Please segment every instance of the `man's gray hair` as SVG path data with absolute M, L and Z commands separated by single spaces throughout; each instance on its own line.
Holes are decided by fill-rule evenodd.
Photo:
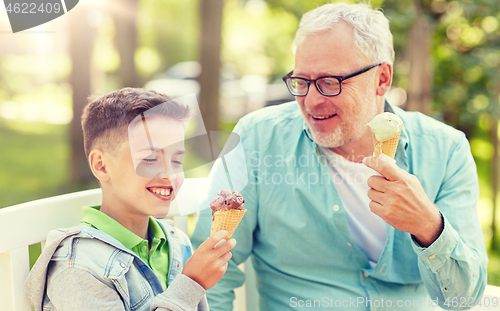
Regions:
M 335 24 L 341 20 L 346 22 L 354 28 L 355 44 L 359 49 L 359 51 L 368 61 L 377 62 L 385 62 L 393 64 L 394 58 L 393 38 L 389 26 L 389 21 L 379 9 L 373 9 L 369 4 L 357 4 L 334 3 L 324 5 L 304 14 L 300 22 L 293 45 L 293 51 L 295 52 L 297 47 L 306 36 L 325 32 L 333 28 Z

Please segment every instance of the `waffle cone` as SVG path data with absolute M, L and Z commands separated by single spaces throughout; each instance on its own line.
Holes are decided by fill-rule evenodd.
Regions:
M 230 239 L 235 230 L 246 212 L 246 209 L 242 210 L 230 209 L 232 210 L 219 211 L 215 212 L 213 218 L 210 235 L 212 235 L 216 232 L 220 230 L 226 230 L 229 232 L 225 239 Z
M 389 140 L 383 142 L 379 142 L 376 138 L 374 134 L 372 134 L 372 136 L 374 147 L 374 153 L 375 157 L 377 157 L 382 153 L 388 156 L 393 159 L 394 159 L 399 140 L 400 134 L 399 132 L 398 135 L 395 137 Z

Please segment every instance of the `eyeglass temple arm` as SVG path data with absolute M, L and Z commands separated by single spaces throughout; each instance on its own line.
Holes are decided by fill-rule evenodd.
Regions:
M 378 63 L 371 66 L 369 66 L 358 71 L 344 76 L 342 80 L 346 80 L 347 79 L 363 73 L 377 66 L 379 66 L 383 63 Z
M 285 80 L 290 77 L 291 77 L 292 73 L 293 75 L 293 70 L 291 71 L 282 78 L 284 82 L 285 81 L 286 82 Z

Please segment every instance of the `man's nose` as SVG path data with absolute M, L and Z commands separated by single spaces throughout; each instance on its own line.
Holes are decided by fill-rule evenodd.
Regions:
M 309 90 L 306 96 L 304 96 L 304 102 L 305 106 L 313 108 L 314 107 L 323 104 L 326 100 L 326 96 L 323 95 L 319 92 L 315 83 L 311 83 L 309 87 Z

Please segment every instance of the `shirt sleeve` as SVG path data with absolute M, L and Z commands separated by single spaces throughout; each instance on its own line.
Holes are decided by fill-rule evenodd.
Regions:
M 418 265 L 423 281 L 432 300 L 438 298 L 438 303 L 442 307 L 446 300 L 450 303 L 452 299 L 459 300 L 463 296 L 467 301 L 480 299 L 485 288 L 487 275 L 486 268 L 488 260 L 483 238 L 482 231 L 477 214 L 477 203 L 479 192 L 476 168 L 467 139 L 462 133 L 462 139 L 451 152 L 449 158 L 443 182 L 434 203 L 441 212 L 444 226 L 442 233 L 435 242 L 426 248 L 421 247 L 413 237 L 413 248 L 418 256 Z
M 208 311 L 208 307 L 204 296 L 205 292 L 204 288 L 187 276 L 180 273 L 169 286 L 166 291 L 156 296 L 151 309 L 153 311 L 188 311 L 193 310 L 204 311 Z
M 237 245 L 231 250 L 232 258 L 228 263 L 228 268 L 225 274 L 219 282 L 213 287 L 207 291 L 208 304 L 212 310 L 225 311 L 233 310 L 233 301 L 235 297 L 234 289 L 243 285 L 245 278 L 245 274 L 237 267 L 249 257 L 253 246 L 253 232 L 256 226 L 257 208 L 256 182 L 251 178 L 247 163 L 250 159 L 248 157 L 248 138 L 241 135 L 243 131 L 238 124 L 235 128 L 234 132 L 239 133 L 242 143 L 243 152 L 238 152 L 225 156 L 226 166 L 230 170 L 231 183 L 235 189 L 243 194 L 247 211 L 232 237 L 236 239 Z M 227 179 L 227 175 L 221 159 L 215 162 L 209 176 L 209 182 L 210 188 L 206 196 L 202 201 L 200 208 L 209 206 L 209 202 L 223 189 L 229 189 L 230 187 Z M 194 247 L 196 248 L 207 239 L 210 235 L 212 216 L 210 208 L 206 208 L 200 211 L 200 215 L 194 232 L 191 238 Z
M 53 277 L 48 279 L 47 290 L 47 295 L 57 311 L 68 311 L 79 310 L 83 311 L 102 310 L 124 311 L 125 308 L 119 295 L 112 285 L 101 282 L 89 272 L 79 268 L 69 267 L 63 270 Z

